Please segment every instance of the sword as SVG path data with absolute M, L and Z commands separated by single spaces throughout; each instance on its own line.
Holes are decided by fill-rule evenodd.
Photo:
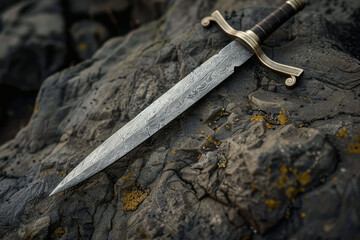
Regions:
M 252 28 L 244 32 L 235 30 L 228 24 L 219 11 L 215 11 L 209 17 L 205 17 L 200 23 L 205 27 L 209 27 L 211 21 L 216 22 L 219 26 L 233 41 L 223 48 L 220 52 L 209 59 L 180 81 L 164 94 L 146 108 L 133 119 L 111 136 L 91 153 L 64 178 L 52 192 L 50 196 L 69 188 L 85 180 L 104 169 L 139 145 L 174 119 L 204 96 L 234 72 L 234 67 L 241 65 L 249 59 L 252 55 L 256 55 L 260 62 L 271 69 L 278 72 L 289 76 L 285 81 L 285 85 L 289 87 L 295 86 L 296 78 L 302 74 L 303 70 L 298 68 L 285 65 L 275 62 L 268 58 L 261 48 L 260 43 L 267 38 L 270 34 L 304 7 L 304 0 L 289 0 Z

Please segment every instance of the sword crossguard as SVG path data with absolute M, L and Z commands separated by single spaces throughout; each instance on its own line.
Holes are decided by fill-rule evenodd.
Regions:
M 244 32 L 233 29 L 226 21 L 219 11 L 215 11 L 209 16 L 202 19 L 201 23 L 203 27 L 209 27 L 211 21 L 216 22 L 219 26 L 231 39 L 239 41 L 241 43 L 257 56 L 261 63 L 267 67 L 277 72 L 291 76 L 285 80 L 285 85 L 290 88 L 296 84 L 296 77 L 299 77 L 303 73 L 303 69 L 298 68 L 287 65 L 281 64 L 270 59 L 263 51 L 260 46 L 261 41 L 265 40 L 268 35 L 269 35 L 290 18 L 303 8 L 305 4 L 303 0 L 289 0 L 263 20 L 252 28 Z

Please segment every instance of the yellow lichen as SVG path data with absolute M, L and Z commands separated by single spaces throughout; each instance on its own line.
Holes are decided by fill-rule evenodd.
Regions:
M 205 134 L 204 133 L 203 129 L 202 131 L 200 131 L 201 134 Z
M 273 211 L 275 209 L 279 207 L 280 203 L 280 201 L 272 199 L 269 199 L 265 201 L 266 206 L 267 206 L 269 211 Z
M 120 199 L 125 204 L 122 208 L 122 210 L 127 211 L 133 211 L 137 209 L 138 205 L 142 202 L 148 197 L 150 190 L 150 189 L 143 190 L 137 189 L 127 189 L 123 191 L 123 193 L 124 197 Z
M 39 105 L 37 104 L 35 104 L 34 109 L 34 114 L 37 114 L 39 111 Z
M 132 176 L 132 174 L 133 173 L 129 172 L 127 174 L 121 177 L 122 180 L 128 183 L 129 182 L 131 182 L 135 180 L 135 178 L 130 176 Z
M 309 173 L 307 172 L 303 172 L 300 174 L 295 174 L 296 179 L 300 182 L 300 184 L 304 186 L 311 182 L 311 178 Z
M 311 101 L 311 98 L 305 97 L 301 97 L 305 100 L 307 100 Z M 315 86 L 315 88 L 316 88 L 316 87 Z
M 352 154 L 360 154 L 360 137 L 358 136 L 356 136 L 355 139 L 356 142 L 354 142 L 356 143 L 352 142 L 348 144 L 349 148 L 349 153 Z
M 262 190 L 260 195 L 262 199 L 263 198 L 266 196 L 266 191 L 264 190 Z
M 346 128 L 341 128 L 343 129 L 340 129 L 336 135 L 338 138 L 347 138 L 348 137 L 347 130 Z
M 218 115 L 216 115 L 214 120 L 217 121 L 223 116 L 226 116 L 230 114 L 223 109 L 216 114 Z
M 82 51 L 86 49 L 87 48 L 87 44 L 85 42 L 81 42 L 77 44 L 77 49 L 80 51 Z
M 243 237 L 242 240 L 250 240 L 251 239 L 249 235 L 247 235 Z
M 251 122 L 261 122 L 259 121 L 265 122 L 265 126 L 269 129 L 273 128 L 272 127 L 271 123 L 272 124 L 277 124 L 277 122 L 272 119 L 271 116 L 267 115 L 263 115 L 260 113 L 257 114 L 250 119 Z
M 171 153 L 172 154 L 174 155 L 176 152 L 175 150 L 172 150 Z
M 287 167 L 284 165 L 283 164 L 280 168 L 280 173 L 282 174 L 286 174 L 288 171 Z
M 208 143 L 212 143 L 216 146 L 218 146 L 216 147 L 220 146 L 221 142 L 213 139 L 209 134 L 205 139 L 205 141 L 207 144 L 205 145 L 208 145 Z
M 227 160 L 224 156 L 223 159 L 219 160 L 218 164 L 217 162 L 218 168 L 225 168 L 227 163 Z
M 262 114 L 258 114 L 256 115 L 250 119 L 251 122 L 255 122 L 264 121 L 265 116 L 262 115 Z
M 277 118 L 279 121 L 280 125 L 283 125 L 289 122 L 291 120 L 286 116 L 287 112 L 288 111 L 280 111 L 279 116 L 278 114 Z
M 52 240 L 53 239 L 56 239 L 62 237 L 64 235 L 65 231 L 62 227 L 63 226 L 58 226 L 60 227 L 57 227 L 51 235 Z
M 278 187 L 280 189 L 286 188 L 285 195 L 294 202 L 295 201 L 295 197 L 301 192 L 305 192 L 305 188 L 303 187 L 299 187 L 299 183 L 301 184 L 300 185 L 304 186 L 311 182 L 311 178 L 309 173 L 307 172 L 301 172 L 297 169 L 288 168 L 284 165 L 282 165 L 279 170 L 280 171 L 280 175 L 277 182 L 274 183 L 274 186 Z M 294 177 L 297 181 L 292 180 Z M 293 178 L 290 177 L 292 176 Z
M 30 239 L 34 238 L 35 235 L 32 233 L 27 234 L 25 235 L 25 239 Z
M 285 188 L 289 181 L 289 177 L 285 174 L 281 174 L 279 178 L 279 180 L 277 184 L 278 188 Z
M 146 234 L 145 230 L 141 229 L 140 232 L 140 237 L 143 238 L 148 239 L 151 237 L 147 234 Z
M 290 187 L 286 189 L 286 194 L 289 199 L 293 199 L 294 198 L 298 195 L 299 191 L 299 189 L 292 186 L 290 186 Z
M 360 143 L 349 143 L 349 153 L 354 154 L 360 154 Z
M 251 184 L 251 192 L 254 192 L 257 188 L 256 184 L 252 183 Z

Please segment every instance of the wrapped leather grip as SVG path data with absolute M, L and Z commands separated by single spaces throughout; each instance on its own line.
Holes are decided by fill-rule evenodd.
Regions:
M 281 6 L 252 28 L 249 30 L 256 34 L 261 42 L 263 41 L 272 33 L 279 27 L 289 19 L 295 15 L 296 13 L 304 8 L 305 4 L 304 0 L 289 0 Z

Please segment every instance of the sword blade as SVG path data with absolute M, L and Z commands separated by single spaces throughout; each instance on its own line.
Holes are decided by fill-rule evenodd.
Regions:
M 164 94 L 146 108 L 133 119 L 116 132 L 98 147 L 68 174 L 53 191 L 50 196 L 75 185 L 85 180 L 104 169 L 143 142 L 163 127 L 182 113 L 214 88 L 234 72 L 234 67 L 239 66 L 245 62 L 252 56 L 251 52 L 238 42 L 233 41 L 223 48 L 220 52 L 209 59 L 180 81 Z

